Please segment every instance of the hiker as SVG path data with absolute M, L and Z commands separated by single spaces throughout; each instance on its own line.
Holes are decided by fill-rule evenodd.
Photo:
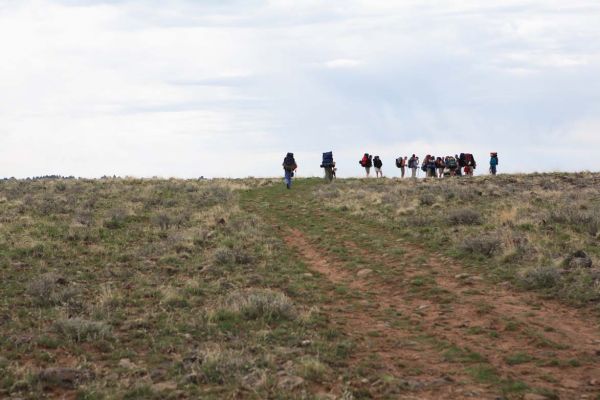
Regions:
M 446 167 L 449 171 L 449 175 L 451 176 L 455 176 L 458 165 L 456 158 L 452 156 L 446 156 L 444 162 Z
M 459 154 L 455 154 L 454 158 L 455 158 L 457 165 L 457 167 L 455 173 L 456 176 L 462 176 L 462 167 L 460 164 L 460 159 L 458 155 Z
M 375 156 L 373 160 L 373 165 L 375 168 L 376 176 L 377 178 L 381 177 L 382 178 L 383 177 L 382 170 L 382 162 L 379 157 L 380 156 Z
M 414 153 L 408 161 L 408 168 L 411 169 L 411 177 L 416 179 L 417 169 L 419 166 L 419 159 Z
M 406 155 L 405 157 L 400 156 L 400 157 L 396 159 L 396 165 L 401 171 L 401 178 L 404 178 L 407 164 L 407 159 Z
M 363 157 L 359 162 L 360 165 L 365 168 L 367 179 L 370 175 L 370 169 L 373 165 L 373 161 L 372 156 L 367 153 L 365 153 Z
M 287 153 L 286 157 L 285 157 L 283 162 L 283 166 L 285 173 L 285 181 L 287 189 L 291 189 L 292 181 L 293 175 L 294 177 L 294 172 L 297 168 L 297 166 L 293 153 Z
M 325 172 L 325 179 L 329 181 L 330 182 L 332 181 L 334 177 L 334 173 L 335 163 L 333 159 L 333 153 L 331 152 L 326 152 L 324 153 L 323 154 L 323 158 L 321 166 L 321 168 L 324 168 Z
M 489 155 L 491 156 L 490 161 L 490 172 L 492 175 L 496 175 L 497 171 L 497 167 L 499 163 L 499 161 L 498 156 L 496 152 L 493 152 Z
M 437 157 L 435 162 L 437 171 L 437 174 L 438 178 L 443 178 L 444 174 L 445 164 L 442 158 L 441 157 Z
M 468 153 L 461 153 L 459 159 L 459 165 L 463 167 L 464 169 L 464 174 L 468 176 L 472 176 L 476 167 L 476 163 L 474 158 L 472 154 Z
M 408 158 L 409 157 L 405 156 L 404 157 L 401 161 L 401 168 L 400 166 L 401 172 L 401 178 L 404 178 L 405 176 L 406 169 L 408 162 Z
M 426 165 L 427 167 L 427 177 L 431 177 L 435 178 L 436 176 L 436 160 L 435 156 L 430 156 L 428 161 Z

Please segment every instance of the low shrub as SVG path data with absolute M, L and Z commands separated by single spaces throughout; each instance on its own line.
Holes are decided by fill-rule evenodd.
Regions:
M 527 289 L 548 289 L 555 288 L 559 284 L 561 277 L 559 270 L 555 267 L 549 266 L 540 266 L 527 270 L 520 278 L 520 284 Z
M 448 220 L 451 225 L 480 225 L 482 222 L 482 215 L 478 211 L 470 209 L 459 209 L 451 212 L 448 216 Z
M 461 245 L 461 249 L 466 252 L 474 254 L 479 254 L 487 257 L 491 257 L 497 253 L 501 248 L 501 241 L 495 237 L 489 236 L 481 236 L 479 237 L 473 237 L 464 239 Z
M 231 312 L 240 314 L 247 319 L 256 319 L 277 320 L 294 319 L 297 315 L 292 301 L 283 293 L 267 289 L 251 289 L 249 290 L 242 290 L 236 291 L 228 295 L 222 305 L 222 311 Z
M 91 321 L 79 318 L 71 318 L 67 319 L 57 320 L 54 325 L 56 332 L 68 338 L 77 342 L 83 342 L 91 340 L 103 340 L 111 337 L 111 327 L 106 323 L 99 321 Z

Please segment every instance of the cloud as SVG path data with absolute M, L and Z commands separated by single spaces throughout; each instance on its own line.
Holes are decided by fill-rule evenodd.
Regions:
M 565 147 L 571 156 L 588 159 L 586 168 L 600 168 L 600 162 L 590 155 L 590 144 L 596 142 L 596 117 L 600 109 L 600 24 L 596 24 L 600 6 L 596 1 L 578 0 L 565 4 L 561 1 L 415 1 L 353 0 L 346 2 L 263 0 L 202 1 L 178 0 L 169 3 L 135 0 L 112 1 L 28 0 L 0 3 L 0 47 L 5 62 L 0 63 L 0 170 L 3 175 L 25 176 L 59 172 L 76 175 L 128 174 L 178 176 L 279 175 L 280 153 L 296 151 L 304 174 L 320 174 L 319 159 L 321 152 L 334 149 L 342 176 L 361 174 L 356 161 L 362 152 L 380 152 L 388 169 L 398 154 L 473 151 L 484 159 L 491 149 L 502 153 L 502 169 L 519 171 L 575 168 L 574 164 L 554 162 Z M 552 157 L 538 156 L 540 148 Z M 535 162 L 526 154 L 536 154 Z
M 327 68 L 333 69 L 350 68 L 354 68 L 362 64 L 362 62 L 358 60 L 350 59 L 335 59 L 337 60 L 333 60 L 325 62 L 324 65 Z

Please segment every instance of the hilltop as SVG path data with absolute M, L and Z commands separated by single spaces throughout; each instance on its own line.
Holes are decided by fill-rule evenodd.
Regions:
M 287 191 L 279 179 L 216 180 L 54 179 L 0 181 L 0 376 L 0 398 L 199 398 L 427 398 L 594 399 L 600 388 L 600 173 L 512 175 L 437 180 L 341 179 L 327 185 L 321 179 L 300 179 Z

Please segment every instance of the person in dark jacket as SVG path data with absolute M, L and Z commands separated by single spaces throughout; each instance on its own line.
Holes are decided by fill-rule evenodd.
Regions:
M 284 177 L 287 189 L 291 189 L 292 179 L 297 168 L 297 165 L 293 153 L 288 153 L 284 159 L 283 163 L 284 173 Z
M 497 173 L 497 167 L 499 163 L 499 161 L 497 153 L 493 152 L 492 152 L 490 156 L 490 172 L 492 175 L 496 175 Z
M 382 162 L 378 155 L 373 158 L 373 166 L 375 167 L 376 177 L 378 177 L 376 178 L 383 177 L 382 170 Z
M 408 166 L 410 170 L 411 168 L 411 176 L 412 178 L 416 178 L 417 174 L 417 170 L 419 166 L 419 159 L 414 153 L 408 161 Z

